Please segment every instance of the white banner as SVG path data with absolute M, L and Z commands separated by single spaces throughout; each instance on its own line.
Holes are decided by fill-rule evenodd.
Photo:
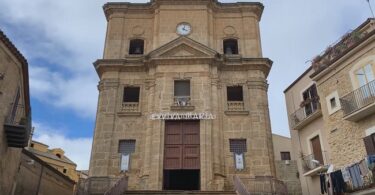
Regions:
M 244 163 L 243 154 L 235 154 L 235 158 L 236 168 L 238 170 L 243 170 L 244 168 Z
M 121 157 L 121 171 L 128 171 L 129 169 L 129 155 L 122 154 Z
M 151 114 L 150 119 L 153 120 L 211 120 L 216 119 L 216 116 L 211 113 L 206 112 L 200 113 L 194 113 L 191 112 L 187 113 L 155 113 Z

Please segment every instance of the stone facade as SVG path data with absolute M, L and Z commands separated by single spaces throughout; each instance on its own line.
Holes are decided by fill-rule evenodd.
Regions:
M 28 82 L 28 74 L 27 63 L 25 59 L 0 29 L 0 157 L 0 194 L 6 195 L 11 194 L 15 186 L 15 181 L 17 177 L 17 172 L 20 165 L 21 157 L 21 149 L 17 147 L 11 147 L 6 134 L 6 124 L 9 124 L 8 120 L 10 115 L 11 110 L 15 109 L 14 121 L 21 118 L 25 118 L 30 114 L 30 110 Z M 14 106 L 15 99 L 18 99 L 18 106 Z M 19 98 L 15 98 L 19 92 Z M 17 108 L 23 108 L 20 110 Z
M 272 62 L 268 59 L 262 57 L 259 29 L 259 23 L 263 7 L 260 3 L 222 3 L 212 0 L 191 0 L 185 1 L 155 0 L 145 4 L 117 3 L 108 3 L 103 7 L 108 21 L 108 26 L 103 59 L 96 61 L 94 64 L 100 78 L 97 116 L 89 172 L 89 177 L 111 177 L 120 175 L 120 166 L 119 141 L 127 139 L 135 140 L 135 151 L 130 157 L 130 170 L 126 173 L 129 177 L 129 190 L 161 190 L 163 185 L 164 140 L 165 120 L 149 120 L 152 113 L 167 113 L 171 112 L 184 113 L 190 112 L 199 113 L 206 112 L 217 116 L 212 120 L 200 120 L 200 190 L 220 191 L 232 188 L 232 175 L 248 177 L 276 175 L 274 161 L 267 93 L 267 78 Z M 246 139 L 245 170 L 236 171 L 233 154 L 229 149 L 229 139 Z M 181 107 L 174 104 L 174 80 L 190 80 L 190 105 Z M 140 87 L 139 100 L 135 110 L 130 111 L 123 107 L 123 91 L 126 86 Z M 227 101 L 227 86 L 242 86 L 243 98 L 239 109 L 232 109 Z M 144 55 L 129 55 L 129 45 L 131 39 L 142 39 L 144 43 Z M 238 55 L 224 55 L 223 40 L 231 38 L 238 41 Z M 181 36 L 176 33 L 176 27 L 181 23 L 188 23 L 192 29 L 189 35 Z

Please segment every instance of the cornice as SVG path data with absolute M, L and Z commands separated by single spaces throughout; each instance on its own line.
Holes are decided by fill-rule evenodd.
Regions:
M 118 2 L 113 2 L 107 3 L 103 5 L 103 10 L 105 14 L 107 21 L 112 17 L 123 17 L 127 13 L 147 13 L 151 14 L 155 12 L 161 5 L 205 5 L 210 8 L 216 12 L 227 13 L 243 13 L 247 12 L 254 13 L 258 21 L 260 21 L 264 8 L 263 4 L 259 2 L 248 2 L 226 3 L 221 3 L 216 0 L 152 0 L 148 3 L 140 3 Z M 121 14 L 113 15 L 117 13 Z
M 226 58 L 224 58 L 224 61 L 222 66 L 220 66 L 220 70 L 224 71 L 228 71 L 255 70 L 261 70 L 264 74 L 266 78 L 267 78 L 273 63 L 269 58 L 243 58 L 239 57 L 231 58 L 226 56 Z

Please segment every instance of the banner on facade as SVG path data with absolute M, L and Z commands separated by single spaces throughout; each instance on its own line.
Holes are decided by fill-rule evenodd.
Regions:
M 150 119 L 153 120 L 212 120 L 216 118 L 216 116 L 211 113 L 206 112 L 200 113 L 194 113 L 191 112 L 187 113 L 155 113 L 151 114 Z

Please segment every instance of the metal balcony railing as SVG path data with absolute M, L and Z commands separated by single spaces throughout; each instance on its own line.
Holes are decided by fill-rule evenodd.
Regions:
M 187 106 L 191 106 L 191 97 L 189 96 L 175 96 L 174 99 L 174 106 L 183 107 Z
M 295 127 L 301 123 L 310 116 L 317 112 L 321 109 L 319 100 L 312 100 L 312 101 L 303 107 L 300 108 L 290 115 L 290 123 L 292 127 Z
M 323 151 L 321 156 L 324 159 L 319 159 L 320 157 L 315 157 L 314 154 L 307 155 L 302 157 L 302 159 L 304 167 L 305 172 L 307 172 L 311 170 L 315 169 L 324 165 L 327 165 L 329 162 L 328 153 L 325 151 Z
M 288 193 L 287 186 L 281 181 L 269 176 L 257 176 L 254 178 L 239 178 L 238 176 L 234 176 L 234 185 L 236 192 L 240 195 L 260 194 L 265 195 L 287 195 Z
M 227 104 L 228 111 L 243 111 L 245 110 L 244 103 L 243 101 L 228 101 Z
M 26 114 L 24 105 L 18 104 L 13 104 L 13 102 L 10 106 L 8 115 L 7 116 L 4 124 L 4 128 L 7 139 L 8 146 L 11 147 L 23 148 L 23 147 L 27 146 L 31 131 L 31 114 L 27 115 Z
M 359 88 L 340 98 L 340 100 L 345 117 L 346 116 L 363 108 L 375 102 L 375 79 L 367 84 Z
M 123 102 L 122 105 L 122 111 L 125 112 L 138 112 L 140 111 L 139 106 L 139 102 Z

